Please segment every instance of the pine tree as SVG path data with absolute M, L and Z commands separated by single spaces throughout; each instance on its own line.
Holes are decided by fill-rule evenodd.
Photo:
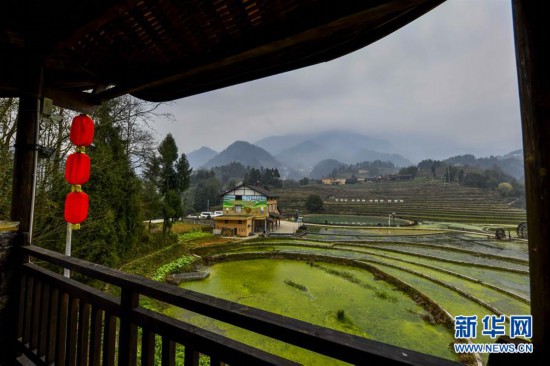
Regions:
M 165 234 L 170 231 L 173 222 L 183 216 L 183 210 L 181 197 L 184 191 L 189 187 L 190 181 L 191 168 L 185 154 L 182 154 L 178 160 L 178 149 L 175 140 L 171 134 L 168 134 L 158 147 L 159 156 L 155 158 L 154 163 L 158 163 L 159 167 L 158 173 L 159 173 L 158 187 L 162 197 L 163 234 Z

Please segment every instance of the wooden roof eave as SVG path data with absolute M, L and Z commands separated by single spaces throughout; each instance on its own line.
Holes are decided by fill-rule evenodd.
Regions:
M 354 51 L 376 41 L 403 26 L 437 6 L 445 0 L 381 0 L 337 6 L 339 13 L 317 11 L 313 3 L 308 3 L 295 15 L 307 17 L 300 22 L 291 16 L 287 17 L 276 12 L 263 14 L 275 17 L 265 28 L 248 28 L 246 21 L 239 24 L 244 33 L 237 38 L 221 33 L 220 43 L 204 46 L 186 55 L 179 54 L 173 60 L 168 56 L 158 61 L 154 52 L 171 52 L 174 42 L 164 44 L 164 48 L 141 52 L 138 66 L 128 69 L 127 53 L 119 56 L 111 46 L 122 39 L 127 50 L 138 30 L 129 29 L 127 20 L 142 23 L 149 13 L 139 13 L 138 7 L 143 6 L 145 11 L 151 11 L 156 6 L 154 2 L 143 0 L 122 0 L 100 5 L 90 11 L 85 10 L 86 4 L 76 4 L 74 8 L 60 7 L 63 18 L 69 19 L 59 27 L 52 27 L 44 35 L 24 25 L 36 18 L 39 25 L 47 24 L 45 20 L 59 12 L 54 7 L 31 7 L 29 16 L 23 16 L 24 8 L 16 3 L 10 4 L 24 23 L 12 22 L 5 16 L 6 24 L 0 27 L 0 46 L 11 56 L 0 61 L 0 96 L 17 96 L 32 93 L 33 88 L 28 88 L 20 81 L 28 72 L 19 65 L 30 59 L 40 60 L 44 73 L 44 87 L 40 97 L 52 98 L 57 106 L 90 112 L 102 102 L 128 93 L 145 100 L 157 102 L 177 99 L 253 80 L 331 60 Z M 104 63 L 97 52 L 104 49 L 114 52 L 107 54 Z M 147 28 L 149 40 L 155 39 L 157 29 Z M 204 41 L 205 35 L 198 30 L 196 41 Z M 136 47 L 146 46 L 142 39 L 137 39 Z M 39 9 L 47 12 L 50 16 L 40 16 Z M 319 4 L 331 8 L 329 1 Z M 155 16 L 164 14 L 158 8 Z M 183 28 L 179 26 L 173 30 L 181 32 Z M 150 52 L 150 59 L 145 58 Z
M 446 0 L 436 0 L 417 6 L 412 6 L 407 10 L 392 16 L 392 5 L 385 4 L 334 21 L 325 25 L 308 30 L 287 38 L 277 40 L 229 57 L 190 69 L 177 72 L 163 78 L 147 81 L 143 80 L 132 85 L 118 85 L 98 95 L 99 99 L 106 100 L 126 94 L 131 94 L 141 99 L 157 102 L 177 99 L 289 71 L 323 62 L 327 62 L 362 48 L 382 38 L 407 24 L 444 2 Z M 365 27 L 352 30 L 353 37 L 339 40 L 319 47 L 318 39 L 325 39 L 345 28 L 347 24 L 355 24 L 368 23 L 367 20 L 372 21 L 373 13 L 382 21 L 375 28 Z M 300 49 L 301 56 L 291 60 L 283 60 L 279 63 L 260 67 L 262 61 L 268 60 L 278 53 L 293 48 Z

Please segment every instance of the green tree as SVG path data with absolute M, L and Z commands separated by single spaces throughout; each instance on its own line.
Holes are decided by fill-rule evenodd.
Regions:
M 178 149 L 175 140 L 171 134 L 168 134 L 159 145 L 158 148 L 159 157 L 158 162 L 160 165 L 160 173 L 159 188 L 162 194 L 165 195 L 171 190 L 177 189 L 178 185 L 175 164 L 178 157 Z
M 358 178 L 354 175 L 350 176 L 352 177 L 346 179 L 346 184 L 356 184 L 358 182 Z
M 261 184 L 262 180 L 262 175 L 260 170 L 255 168 L 251 168 L 245 175 L 244 182 L 245 184 L 254 185 Z
M 418 171 L 418 167 L 416 166 L 408 166 L 410 167 L 401 168 L 399 171 L 399 175 L 411 175 L 413 179 L 416 177 Z
M 444 180 L 449 183 L 451 183 L 457 181 L 458 179 L 457 177 L 459 173 L 458 168 L 451 166 L 447 166 L 445 169 Z
M 316 195 L 309 195 L 305 201 L 305 205 L 308 211 L 312 212 L 317 213 L 321 212 L 323 209 L 323 201 L 320 196 Z
M 499 193 L 503 196 L 505 197 L 510 195 L 513 191 L 513 185 L 507 182 L 503 182 L 499 184 L 498 184 L 497 188 L 496 188 Z
M 237 187 L 237 183 L 234 179 L 230 179 L 232 180 L 229 180 L 226 186 L 226 190 L 230 190 L 235 188 Z
M 159 156 L 152 158 L 152 163 L 159 163 L 159 171 L 158 187 L 162 197 L 163 234 L 165 234 L 170 231 L 173 222 L 182 216 L 184 211 L 182 205 L 181 195 L 189 187 L 190 181 L 191 169 L 185 154 L 181 154 L 178 160 L 178 149 L 175 140 L 171 134 L 168 134 L 159 145 L 158 150 Z
M 203 211 L 213 206 L 220 204 L 220 196 L 222 185 L 212 172 L 210 173 L 200 173 L 200 170 L 195 179 L 195 184 L 193 189 L 194 199 L 194 208 L 196 212 Z
M 474 172 L 470 172 L 465 176 L 464 181 L 464 185 L 466 186 L 480 188 L 486 188 L 487 186 L 487 177 L 481 174 Z
M 461 169 L 458 174 L 458 184 L 462 185 L 464 183 L 464 179 L 465 175 L 464 170 Z
M 309 179 L 306 177 L 305 177 L 303 178 L 299 181 L 299 184 L 302 186 L 308 185 L 309 183 Z
M 282 187 L 282 183 L 280 180 L 280 174 L 278 170 L 279 169 L 273 168 L 275 169 L 269 169 L 269 168 L 264 170 L 262 175 L 261 176 L 261 185 L 263 186 L 270 187 L 274 187 L 278 188 Z
M 173 223 L 175 221 L 183 216 L 183 210 L 181 197 L 179 193 L 174 190 L 169 190 L 165 195 L 163 199 L 162 214 L 164 219 L 163 232 L 164 234 L 170 231 Z
M 177 189 L 181 193 L 188 189 L 190 184 L 190 178 L 192 171 L 192 169 L 185 154 L 183 152 L 180 157 L 176 163 L 176 167 Z
M 142 173 L 142 203 L 145 217 L 149 222 L 149 232 L 151 229 L 151 220 L 162 216 L 162 196 L 159 190 L 160 182 L 160 160 L 158 156 L 152 154 L 145 163 L 145 167 Z

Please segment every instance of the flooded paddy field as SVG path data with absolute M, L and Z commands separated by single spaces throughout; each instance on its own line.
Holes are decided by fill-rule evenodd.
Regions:
M 530 314 L 529 281 L 526 240 L 496 240 L 484 225 L 461 224 L 449 229 L 436 224 L 404 228 L 357 228 L 314 225 L 307 235 L 300 238 L 256 238 L 229 245 L 198 248 L 195 252 L 211 265 L 211 276 L 205 280 L 181 284 L 186 288 L 356 335 L 445 358 L 458 360 L 448 346 L 455 342 L 452 324 L 448 320 L 457 315 L 477 315 L 480 319 L 487 315 Z M 291 358 L 303 364 L 339 364 L 333 360 L 211 319 L 173 308 L 168 308 L 167 313 L 274 353 Z M 448 316 L 446 321 L 426 307 L 425 301 L 419 301 L 419 296 L 432 302 Z M 487 337 L 478 337 L 474 342 L 487 343 L 496 341 Z
M 218 263 L 212 266 L 210 277 L 205 280 L 185 283 L 180 286 L 193 290 L 316 324 L 391 344 L 432 354 L 442 357 L 454 359 L 454 355 L 449 351 L 448 346 L 453 340 L 452 336 L 443 324 L 432 324 L 425 320 L 430 315 L 406 294 L 384 281 L 377 280 L 370 271 L 327 263 L 316 263 L 312 265 L 302 261 L 258 259 L 253 260 Z M 297 351 L 281 342 L 274 343 L 270 339 L 252 334 L 197 315 L 191 316 L 176 308 L 168 308 L 167 313 L 172 316 L 183 317 L 197 324 L 225 334 L 271 352 L 275 352 L 286 356 Z M 318 355 L 305 351 L 295 356 L 297 362 L 308 364 L 319 364 Z

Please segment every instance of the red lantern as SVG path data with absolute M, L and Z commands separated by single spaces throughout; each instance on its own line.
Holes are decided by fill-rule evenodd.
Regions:
M 82 153 L 78 152 L 70 155 L 67 159 L 65 171 L 65 178 L 68 183 L 72 185 L 81 185 L 85 183 L 89 180 L 90 176 L 90 159 L 87 154 Z
M 89 198 L 87 194 L 83 192 L 72 192 L 67 195 L 65 203 L 65 209 L 64 216 L 66 221 L 72 224 L 79 224 L 87 218 L 89 206 Z
M 70 140 L 74 145 L 79 146 L 88 146 L 92 143 L 94 134 L 94 124 L 91 118 L 84 114 L 80 114 L 73 119 L 70 131 Z

